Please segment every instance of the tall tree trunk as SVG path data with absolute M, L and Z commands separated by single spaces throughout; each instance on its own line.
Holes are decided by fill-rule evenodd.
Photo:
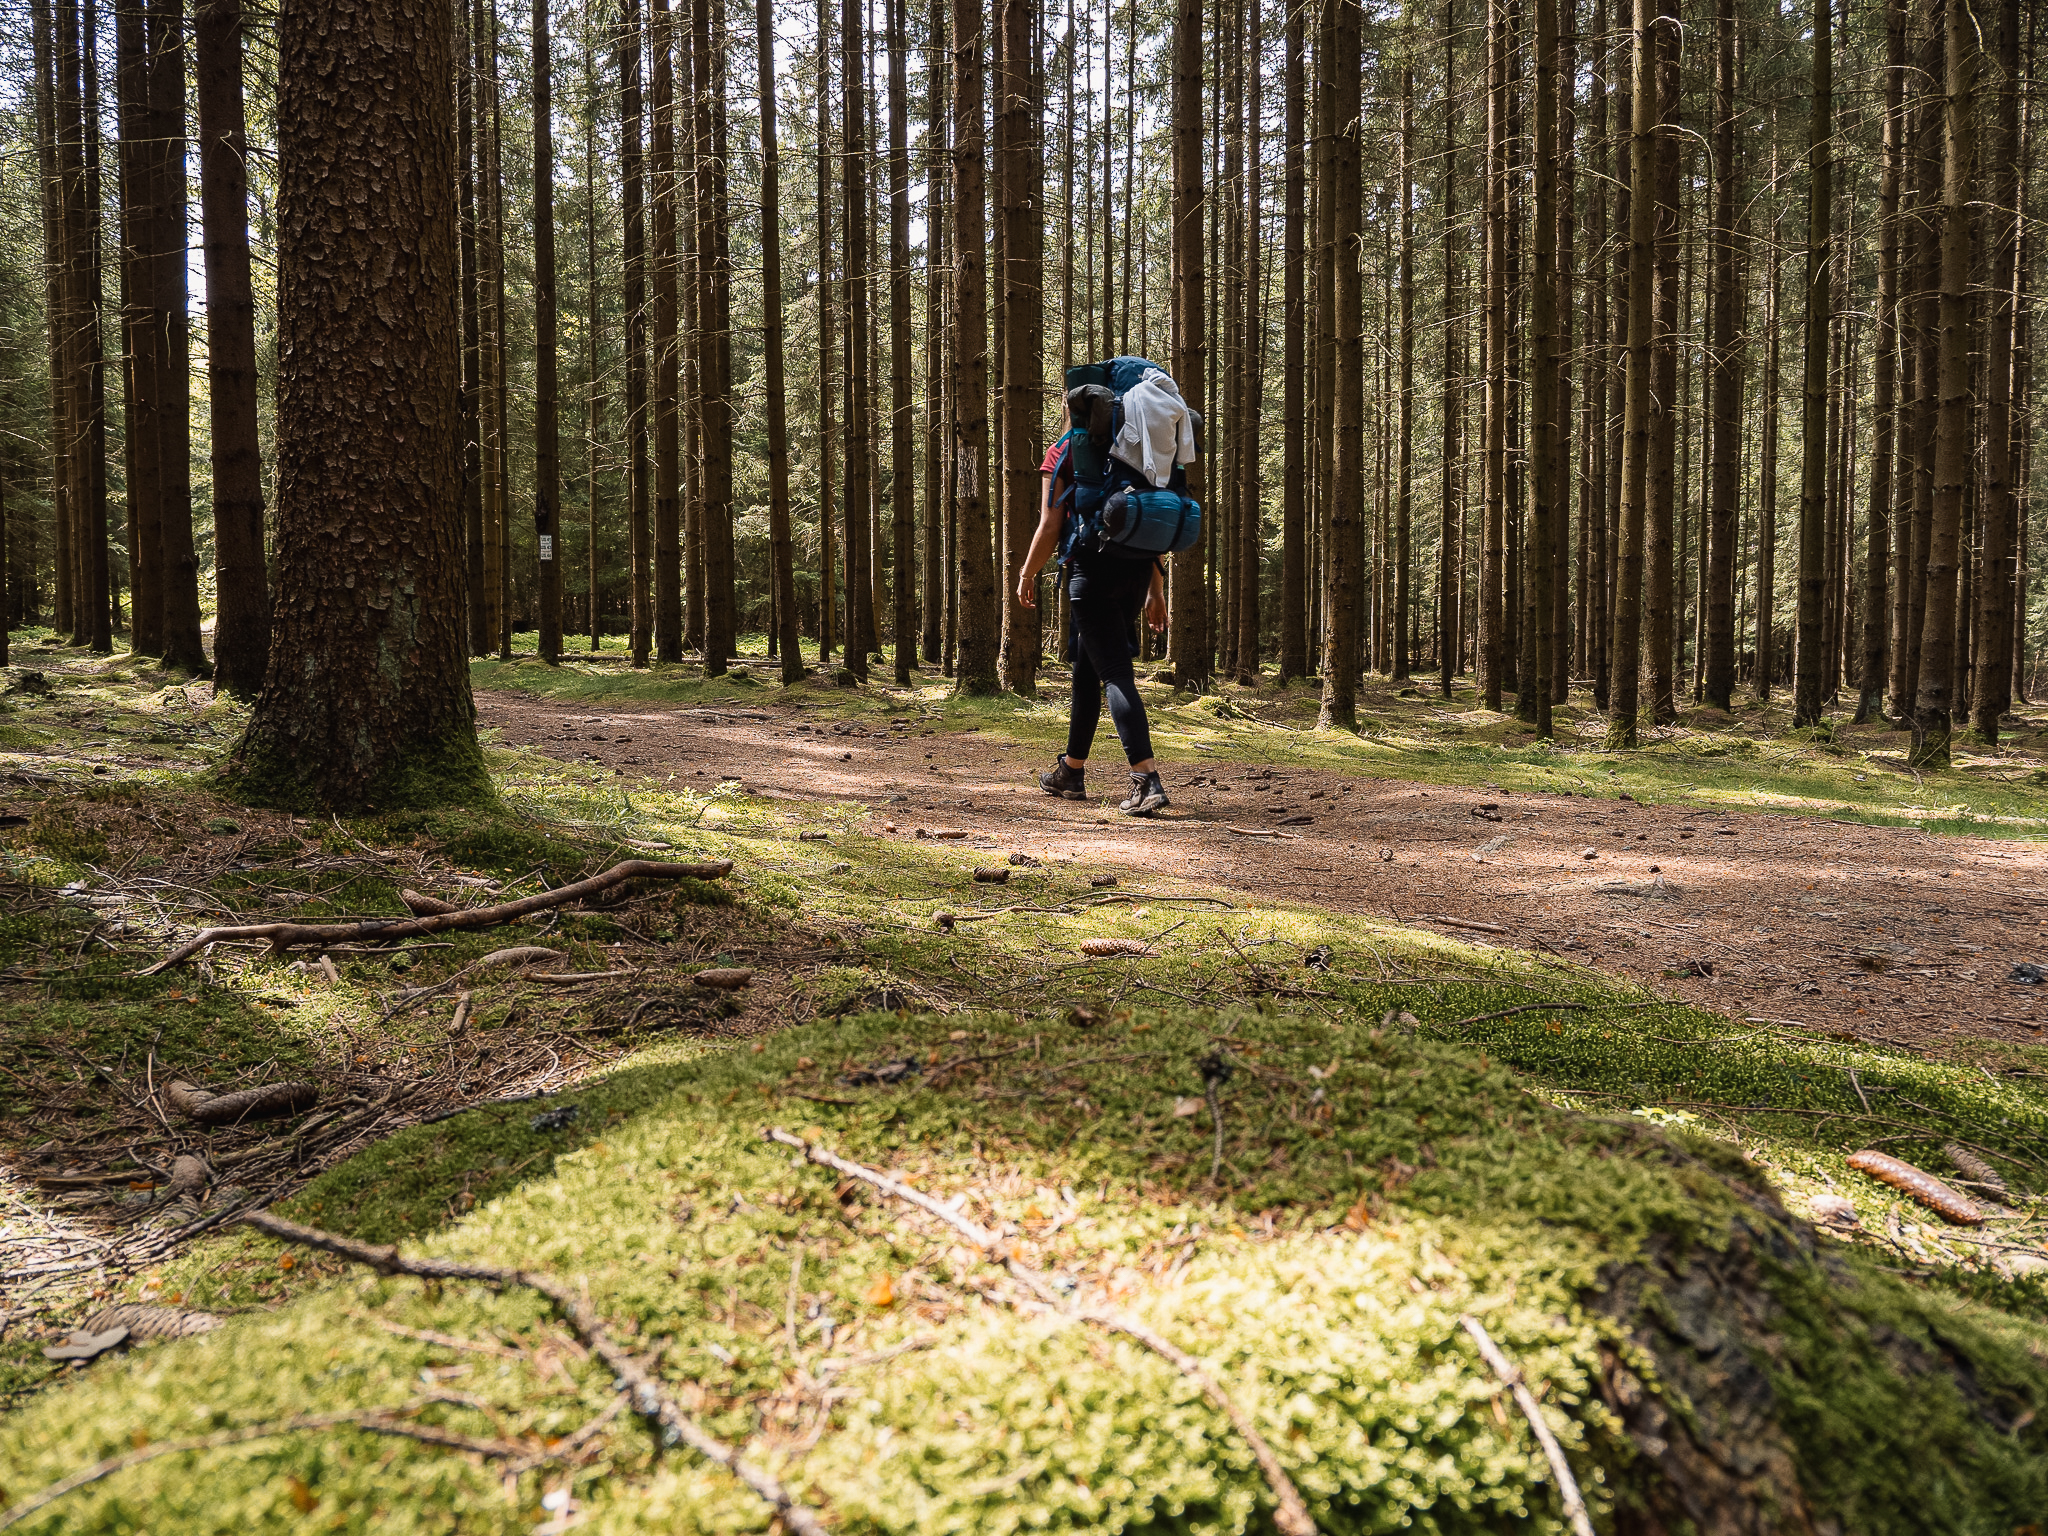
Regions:
M 1403 42 L 1412 52 L 1403 65 L 1401 79 L 1400 203 L 1398 436 L 1394 525 L 1391 674 L 1394 682 L 1405 683 L 1410 675 L 1409 631 L 1411 614 L 1412 494 L 1414 420 L 1414 251 L 1413 180 L 1415 127 L 1412 29 L 1403 27 Z
M 259 446 L 253 292 L 247 226 L 247 140 L 242 78 L 241 0 L 201 0 L 197 10 L 196 63 L 208 340 L 211 460 L 218 612 L 214 648 L 216 690 L 246 699 L 259 693 L 267 665 L 270 621 L 264 539 L 264 513 Z
M 1681 38 L 1676 0 L 1661 0 L 1655 62 L 1660 113 L 1653 180 L 1642 189 L 1655 203 L 1657 285 L 1650 429 L 1651 443 L 1645 526 L 1646 590 L 1644 608 L 1652 718 L 1666 724 L 1676 715 L 1674 649 L 1677 609 L 1674 599 L 1676 521 L 1678 513 L 1675 464 L 1679 410 L 1678 333 L 1686 322 L 1681 312 L 1680 97 L 1678 55 Z
M 1555 282 L 1557 296 L 1556 391 L 1553 407 L 1554 494 L 1551 545 L 1550 700 L 1554 707 L 1568 701 L 1574 655 L 1571 526 L 1572 491 L 1577 479 L 1573 441 L 1573 360 L 1575 356 L 1575 309 L 1576 169 L 1578 0 L 1560 0 L 1557 80 L 1560 92 L 1556 124 L 1557 190 Z
M 845 483 L 846 665 L 856 678 L 867 679 L 869 655 L 874 643 L 870 562 L 872 554 L 868 547 L 870 484 L 869 434 L 872 405 L 869 395 L 868 244 L 866 109 L 864 97 L 865 9 L 859 0 L 843 0 L 841 20 L 840 53 L 843 79 L 841 180 L 844 215 L 844 316 L 847 329 L 847 409 L 844 429 Z
M 637 0 L 623 0 L 618 45 L 619 70 L 621 81 L 623 213 L 627 470 L 631 576 L 630 656 L 633 667 L 646 667 L 650 657 L 653 623 L 650 576 L 649 499 L 647 452 L 647 319 L 641 87 L 642 33 Z
M 152 204 L 162 173 L 162 152 L 151 94 L 148 0 L 125 0 L 115 8 L 122 265 L 122 317 L 128 532 L 131 549 L 131 649 L 136 655 L 159 656 L 162 650 L 162 602 L 160 584 L 161 504 L 160 429 L 163 331 L 155 308 L 153 243 L 158 232 Z
M 909 241 L 909 182 L 905 0 L 888 0 L 887 33 L 889 84 L 890 268 L 890 356 L 892 563 L 895 584 L 892 629 L 896 683 L 908 686 L 915 663 L 918 639 L 916 613 L 915 413 L 912 391 L 911 280 Z
M 1610 547 L 1608 541 L 1608 486 L 1610 475 L 1610 408 L 1614 373 L 1608 277 L 1597 257 L 1608 250 L 1610 191 L 1613 163 L 1609 106 L 1614 41 L 1608 30 L 1608 0 L 1597 0 L 1594 30 L 1596 43 L 1591 81 L 1594 109 L 1593 141 L 1597 146 L 1596 174 L 1591 185 L 1591 306 L 1586 418 L 1591 470 L 1582 489 L 1581 529 L 1584 550 L 1579 598 L 1586 639 L 1585 671 L 1592 679 L 1595 707 L 1604 711 L 1610 684 L 1608 610 Z
M 1291 4 L 1285 11 L 1283 304 L 1282 559 L 1280 602 L 1280 679 L 1283 684 L 1309 672 L 1308 622 L 1310 570 L 1307 560 L 1307 492 L 1306 335 L 1308 322 L 1304 278 L 1306 194 L 1305 89 L 1306 7 Z
M 1530 295 L 1531 341 L 1531 467 L 1527 551 L 1530 633 L 1527 655 L 1531 664 L 1519 676 L 1517 716 L 1533 723 L 1539 739 L 1553 735 L 1551 694 L 1554 522 L 1561 514 L 1557 404 L 1558 350 L 1558 302 L 1556 261 L 1557 179 L 1558 0 L 1535 0 L 1534 181 L 1535 197 L 1533 267 Z
M 650 130 L 646 169 L 651 191 L 654 383 L 652 404 L 654 457 L 653 530 L 653 640 L 655 660 L 673 665 L 681 661 L 683 646 L 679 388 L 680 366 L 677 218 L 679 198 L 675 137 L 674 65 L 677 27 L 667 0 L 649 0 L 648 42 L 651 51 Z
M 496 0 L 484 0 L 478 11 L 475 36 L 478 61 L 479 217 L 480 313 L 483 463 L 483 562 L 486 649 L 508 653 L 505 542 L 509 471 L 508 373 L 508 313 L 506 293 L 501 60 Z
M 731 263 L 726 205 L 728 182 L 726 96 L 727 92 L 725 10 L 708 0 L 694 0 L 692 11 L 695 137 L 698 150 L 695 199 L 699 347 L 698 418 L 700 426 L 699 506 L 705 587 L 704 671 L 707 677 L 723 676 L 737 647 L 736 576 L 734 561 L 732 444 L 735 426 L 732 395 L 731 326 Z
M 1708 706 L 1725 711 L 1732 707 L 1736 665 L 1735 586 L 1744 358 L 1738 339 L 1741 334 L 1737 264 L 1739 163 L 1735 151 L 1736 27 L 1735 0 L 1717 0 L 1714 135 L 1715 208 L 1711 238 L 1712 334 L 1709 353 L 1712 461 L 1709 470 L 1706 579 L 1703 600 L 1706 611 L 1703 695 Z
M 1890 540 L 1897 419 L 1899 264 L 1899 212 L 1903 155 L 1903 102 L 1906 16 L 1904 0 L 1885 0 L 1886 51 L 1879 200 L 1872 465 L 1869 501 L 1869 540 L 1864 592 L 1862 669 L 1855 723 L 1865 723 L 1882 712 L 1894 602 Z M 1903 559 L 1897 591 L 1904 592 Z
M 1487 0 L 1487 152 L 1485 170 L 1485 239 L 1484 310 L 1486 370 L 1484 420 L 1484 521 L 1481 535 L 1478 626 L 1479 691 L 1484 708 L 1497 711 L 1502 707 L 1507 649 L 1503 609 L 1506 568 L 1508 279 L 1507 274 L 1508 199 L 1507 194 L 1507 0 Z
M 1928 570 L 1934 514 L 1934 446 L 1938 413 L 1938 298 L 1941 264 L 1940 188 L 1942 171 L 1941 140 L 1945 115 L 1936 83 L 1946 78 L 1944 0 L 1923 0 L 1917 79 L 1920 85 L 1910 140 L 1916 183 L 1913 226 L 1916 242 L 1910 322 L 1902 321 L 1901 348 L 1911 347 L 1912 431 L 1910 590 L 1905 637 L 1900 645 L 1906 662 L 1899 723 L 1910 730 L 1916 712 L 1922 656 L 1922 630 L 1928 591 Z
M 483 654 L 488 650 L 483 559 L 484 510 L 482 282 L 478 187 L 481 153 L 478 132 L 481 73 L 481 0 L 463 0 L 456 42 L 460 57 L 457 80 L 458 128 L 460 305 L 462 344 L 460 407 L 463 427 L 462 515 L 465 558 L 464 589 L 470 654 Z
M 986 181 L 984 117 L 987 40 L 982 0 L 952 0 L 953 126 L 951 226 L 954 248 L 954 299 L 951 337 L 956 555 L 958 569 L 956 691 L 969 697 L 999 693 L 1000 602 L 990 542 L 991 516 L 987 493 L 989 447 L 988 402 L 988 347 L 985 198 Z
M 1172 373 L 1190 410 L 1205 414 L 1208 348 L 1203 235 L 1206 196 L 1202 160 L 1202 0 L 1175 0 L 1171 99 L 1173 275 L 1175 290 L 1175 341 Z M 1201 542 L 1173 558 L 1169 578 L 1172 623 L 1170 659 L 1177 689 L 1204 689 L 1210 679 L 1212 650 L 1208 617 L 1206 566 Z M 1188 469 L 1188 494 L 1200 501 L 1202 470 L 1199 464 Z M 1204 433 L 1204 452 L 1212 433 Z
M 757 101 L 759 114 L 764 386 L 768 444 L 770 553 L 772 593 L 783 683 L 797 683 L 807 672 L 800 649 L 800 620 L 795 596 L 789 474 L 782 279 L 774 34 L 771 0 L 756 0 Z
M 1441 192 L 1444 338 L 1441 385 L 1442 459 L 1439 486 L 1438 636 L 1439 690 L 1443 699 L 1451 698 L 1462 649 L 1462 561 L 1463 529 L 1462 480 L 1464 395 L 1461 364 L 1463 285 L 1457 203 L 1457 126 L 1460 96 L 1456 74 L 1457 0 L 1445 0 L 1443 19 L 1444 79 L 1444 148 Z
M 1335 423 L 1327 533 L 1330 545 L 1323 697 L 1318 727 L 1355 730 L 1363 567 L 1364 424 L 1362 278 L 1358 245 L 1361 225 L 1360 180 L 1362 162 L 1361 79 L 1362 14 L 1357 0 L 1333 0 L 1328 66 L 1333 92 L 1333 116 L 1338 128 L 1331 150 L 1335 350 L 1331 391 Z
M 1940 240 L 1939 336 L 1932 520 L 1926 560 L 1927 586 L 1910 763 L 1919 769 L 1948 767 L 1954 705 L 1958 576 L 1963 557 L 1962 526 L 1972 447 L 1970 382 L 1972 339 L 1969 285 L 1972 253 L 1971 202 L 1976 145 L 1975 95 L 1979 61 L 1975 17 L 1957 0 L 1945 6 L 1945 101 Z
M 941 663 L 947 570 L 945 543 L 944 462 L 951 457 L 945 450 L 951 420 L 944 408 L 944 341 L 945 325 L 943 240 L 946 218 L 943 189 L 946 172 L 946 127 L 943 64 L 945 57 L 944 0 L 927 0 L 929 39 L 925 80 L 927 107 L 925 155 L 925 316 L 923 612 L 922 656 L 926 665 Z
M 591 653 L 600 650 L 602 616 L 600 518 L 600 458 L 605 396 L 599 373 L 602 310 L 597 279 L 598 184 L 596 143 L 598 87 L 589 16 L 586 12 L 584 36 L 585 132 L 585 226 L 586 368 L 588 395 L 586 463 L 587 539 L 587 612 Z
M 815 87 L 816 123 L 817 324 L 819 416 L 817 446 L 819 465 L 819 576 L 818 617 L 821 667 L 828 663 L 835 644 L 837 601 L 835 569 L 835 451 L 837 435 L 833 418 L 835 347 L 832 254 L 831 56 L 832 13 L 830 0 L 818 0 L 816 31 L 817 55 Z
M 2020 199 L 2020 8 L 2017 0 L 1997 0 L 1994 35 L 1998 76 L 1990 141 L 1984 162 L 1991 170 L 1991 190 L 1985 218 L 1990 273 L 1983 308 L 1986 375 L 1979 502 L 1980 568 L 1974 685 L 1971 697 L 1973 732 L 1980 741 L 1996 744 L 2000 720 L 2012 703 L 2013 600 L 2020 513 L 2013 476 L 2013 364 L 2022 222 L 2017 215 Z
M 1649 469 L 1657 202 L 1653 187 L 1659 95 L 1656 74 L 1658 0 L 1634 0 L 1632 62 L 1628 256 L 1627 352 L 1624 392 L 1620 509 L 1615 550 L 1614 632 L 1608 750 L 1631 749 L 1638 746 L 1643 612 L 1644 543 Z
M 460 495 L 451 8 L 383 0 L 286 0 L 279 27 L 278 598 L 270 671 L 234 760 L 243 795 L 270 803 L 342 808 L 482 799 L 491 793 L 476 737 L 462 632 L 458 499 Z
M 1243 215 L 1245 281 L 1242 332 L 1247 339 L 1236 406 L 1240 421 L 1238 512 L 1238 627 L 1235 651 L 1238 677 L 1255 685 L 1260 673 L 1261 588 L 1264 542 L 1262 510 L 1261 439 L 1265 318 L 1261 297 L 1263 198 L 1261 119 L 1263 111 L 1263 32 L 1260 0 L 1244 0 L 1248 14 L 1246 168 Z
M 552 49 L 547 0 L 534 0 L 532 34 L 532 87 L 534 178 L 535 443 L 535 516 L 538 574 L 538 654 L 548 665 L 558 664 L 562 645 L 562 593 L 558 541 L 561 528 L 561 482 L 557 362 L 557 316 L 554 211 L 552 107 Z
M 1831 226 L 1832 50 L 1831 0 L 1819 0 L 1815 8 L 1809 139 L 1809 183 L 1805 302 L 1805 359 L 1803 376 L 1802 459 L 1794 725 L 1812 726 L 1820 724 L 1825 683 L 1822 637 L 1824 591 L 1829 327 L 1832 298 Z
M 83 346 L 81 432 L 77 444 L 81 462 L 81 517 L 74 540 L 75 576 L 74 642 L 102 654 L 111 653 L 106 459 L 103 264 L 102 137 L 98 67 L 98 18 L 88 6 L 82 10 L 83 46 L 81 265 L 84 303 L 80 339 Z M 178 254 L 177 307 L 170 319 L 170 352 L 165 359 L 167 408 L 181 424 L 188 420 L 189 385 L 186 373 L 184 226 L 182 38 L 174 27 L 167 49 L 175 54 L 177 105 L 175 125 L 164 123 L 166 144 L 176 141 L 180 175 L 155 201 L 160 204 L 175 201 L 180 213 L 176 243 Z M 175 462 L 166 466 L 183 501 L 189 528 L 189 428 L 177 442 Z M 203 651 L 196 668 L 182 655 L 177 665 L 196 672 L 204 667 Z M 164 283 L 164 264 L 159 253 L 157 279 Z M 167 296 L 159 286 L 158 302 Z M 177 372 L 170 378 L 173 356 Z
M 1032 0 L 1000 0 L 999 23 L 1004 33 L 997 73 L 996 203 L 1003 223 L 1001 522 L 1003 603 L 1002 672 L 1005 687 L 1025 696 L 1036 692 L 1039 609 L 1023 607 L 1016 594 L 1022 563 L 1037 522 L 1039 478 L 1035 446 L 1038 434 L 1041 362 L 1035 345 L 1042 278 L 1041 242 L 1034 238 L 1028 162 L 1035 152 L 1030 89 L 1034 61 Z

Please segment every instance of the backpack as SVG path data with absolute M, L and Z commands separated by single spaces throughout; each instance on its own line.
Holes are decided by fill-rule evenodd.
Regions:
M 1157 365 L 1143 358 L 1119 357 L 1066 370 L 1066 397 L 1072 426 L 1054 466 L 1055 482 L 1063 471 L 1069 483 L 1059 499 L 1064 515 L 1059 557 L 1063 565 L 1082 552 L 1147 561 L 1190 548 L 1201 536 L 1201 506 L 1187 495 L 1185 468 L 1177 464 L 1165 489 L 1152 487 L 1139 472 L 1109 453 L 1123 426 L 1123 396 Z M 1197 435 L 1201 425 L 1198 413 L 1191 413 Z

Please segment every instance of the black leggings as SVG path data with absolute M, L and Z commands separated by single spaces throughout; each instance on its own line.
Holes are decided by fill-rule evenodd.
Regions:
M 1091 566 L 1077 565 L 1068 578 L 1071 620 L 1072 688 L 1067 757 L 1084 761 L 1089 756 L 1106 690 L 1112 722 L 1131 764 L 1153 757 L 1146 710 L 1136 687 L 1133 660 L 1136 650 L 1133 632 L 1149 595 L 1152 561 L 1104 560 Z

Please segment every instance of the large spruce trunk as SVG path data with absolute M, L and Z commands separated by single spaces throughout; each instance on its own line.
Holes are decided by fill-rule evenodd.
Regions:
M 197 9 L 196 66 L 205 261 L 217 616 L 214 644 L 215 684 L 219 691 L 250 699 L 260 690 L 267 666 L 270 616 L 259 439 L 253 292 L 247 222 L 247 139 L 242 74 L 242 17 L 240 0 L 202 0 Z
M 474 800 L 490 793 L 477 739 L 466 664 L 461 556 L 451 12 L 385 0 L 287 0 L 280 19 L 279 164 L 278 598 L 266 685 L 234 760 L 242 791 L 257 800 L 338 808 Z

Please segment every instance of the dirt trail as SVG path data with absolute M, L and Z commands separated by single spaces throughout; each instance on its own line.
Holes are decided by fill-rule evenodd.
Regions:
M 2018 962 L 2048 963 L 2048 846 L 1939 837 L 1916 830 L 1656 806 L 1616 800 L 1441 787 L 1280 766 L 1175 764 L 1165 773 L 1174 808 L 1152 821 L 1133 821 L 1100 804 L 1060 801 L 1039 791 L 1037 755 L 975 733 L 939 730 L 910 713 L 895 727 L 807 721 L 796 708 L 714 711 L 629 706 L 600 709 L 503 693 L 478 694 L 479 722 L 513 744 L 642 776 L 711 783 L 727 777 L 768 798 L 865 803 L 874 833 L 914 838 L 918 829 L 961 828 L 1035 855 L 1066 854 L 1154 879 L 1177 876 L 1273 898 L 1383 916 L 1482 942 L 1545 949 L 1737 1018 L 1761 1016 L 1935 1049 L 1967 1037 L 2014 1043 L 2043 1042 L 2048 989 L 2008 981 Z M 1091 788 L 1113 801 L 1125 793 L 1120 764 L 1105 756 Z M 1499 935 L 1428 922 L 1431 917 L 1494 925 Z

